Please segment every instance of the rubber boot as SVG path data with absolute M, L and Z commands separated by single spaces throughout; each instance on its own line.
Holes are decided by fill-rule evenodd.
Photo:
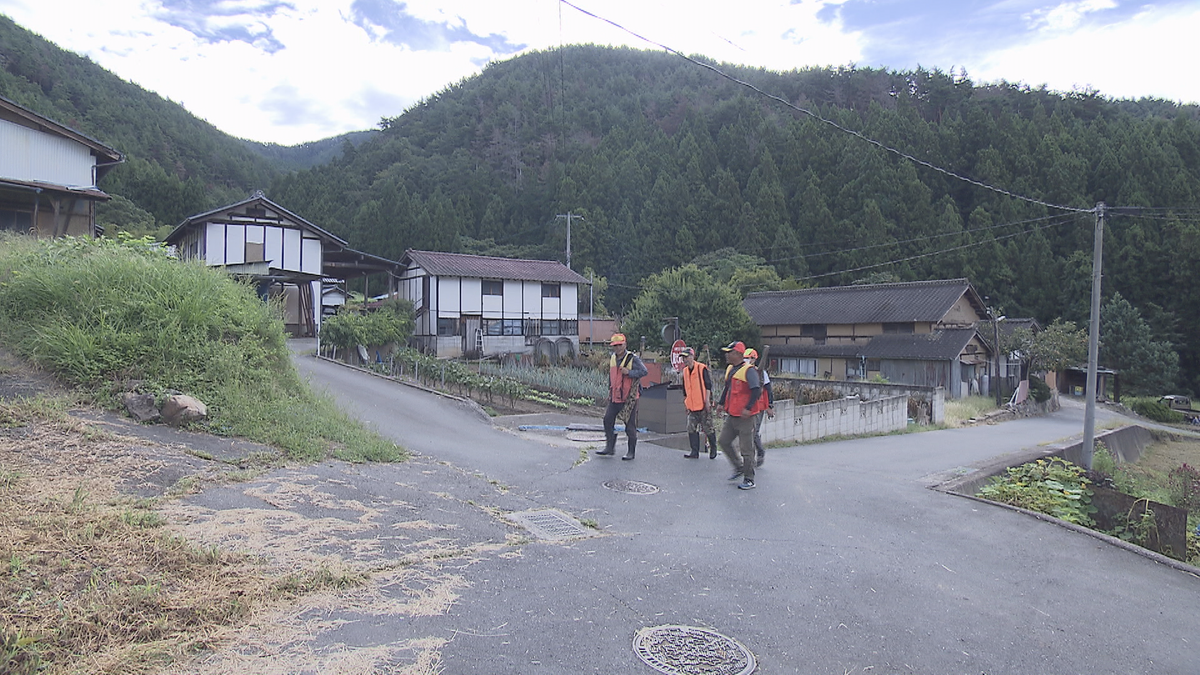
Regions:
M 718 451 L 717 437 L 715 432 L 707 435 L 709 447 L 709 455 L 710 459 L 715 459 L 717 455 Z
M 636 439 L 632 438 L 628 442 L 628 448 L 627 453 L 620 459 L 625 460 L 633 460 L 635 457 L 635 453 Z
M 606 445 L 604 450 L 595 451 L 597 455 L 611 455 L 615 454 L 615 444 L 616 440 L 615 435 L 614 437 L 606 439 Z
M 698 432 L 689 432 L 689 440 L 691 449 L 690 453 L 685 455 L 685 458 L 698 458 L 699 454 L 701 437 Z

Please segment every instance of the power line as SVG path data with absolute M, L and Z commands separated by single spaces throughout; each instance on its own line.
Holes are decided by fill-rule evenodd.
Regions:
M 1068 222 L 1077 214 L 1056 214 L 1056 215 L 992 225 L 953 232 L 940 233 L 926 236 L 894 241 L 851 248 L 844 248 L 768 260 L 768 263 L 784 262 L 792 260 L 813 258 L 840 253 L 868 250 L 872 249 L 931 240 L 947 237 L 958 236 L 1008 227 L 1056 219 L 1065 219 L 1061 222 Z
M 802 277 L 796 277 L 797 281 L 828 277 L 882 267 L 918 259 L 984 245 L 1026 234 L 1043 231 L 1055 226 L 1069 223 L 1081 214 L 1058 214 L 1056 215 L 1033 219 L 1003 223 L 985 228 L 977 228 L 975 231 L 1035 223 L 1044 223 L 1033 228 L 994 237 L 990 239 L 932 251 L 864 266 Z M 861 251 L 882 246 L 896 245 L 894 242 L 888 244 L 867 246 L 782 259 L 787 260 L 825 255 L 829 253 Z M 633 289 L 645 289 L 644 284 L 632 285 L 609 282 L 608 286 Z M 920 241 L 920 237 L 911 241 Z
M 885 151 L 954 179 L 1016 199 L 1048 208 L 1077 213 L 1092 213 L 1094 209 L 1083 209 L 1050 203 L 1008 191 L 956 173 L 886 145 L 865 135 L 858 131 L 850 129 L 804 108 L 797 106 L 777 95 L 766 92 L 754 85 L 734 77 L 712 65 L 698 61 L 668 46 L 645 37 L 615 22 L 584 9 L 567 0 L 558 1 L 586 15 L 609 24 L 643 41 L 656 46 L 693 64 L 712 71 L 720 76 L 836 129 L 856 137 Z
M 1025 234 L 1040 231 L 1048 228 L 1052 224 L 1047 224 L 1036 227 L 1031 230 L 1025 230 L 996 237 L 992 239 L 924 253 L 884 262 L 860 267 L 797 278 L 798 281 L 820 278 L 862 271 L 896 264 L 913 260 L 983 245 Z

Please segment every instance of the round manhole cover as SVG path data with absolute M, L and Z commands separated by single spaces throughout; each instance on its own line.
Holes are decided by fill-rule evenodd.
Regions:
M 748 675 L 757 667 L 754 657 L 746 648 L 736 641 L 709 629 L 677 625 L 666 625 L 642 629 L 634 636 L 633 647 L 639 658 L 659 672 L 674 675 Z
M 611 490 L 634 494 L 652 494 L 658 492 L 659 488 L 655 485 L 640 481 L 622 480 L 611 480 L 603 483 L 603 486 Z

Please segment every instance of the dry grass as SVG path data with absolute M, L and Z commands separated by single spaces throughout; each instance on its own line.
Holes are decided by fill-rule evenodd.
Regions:
M 60 413 L 44 401 L 0 404 L 0 672 L 6 675 L 124 675 L 160 672 L 165 666 L 187 662 L 199 651 L 213 648 L 260 615 L 273 615 L 292 607 L 298 598 L 342 591 L 365 584 L 366 575 L 342 570 L 327 560 L 283 567 L 257 552 L 241 552 L 203 541 L 203 534 L 169 526 L 158 501 L 123 496 L 117 486 L 148 470 L 145 454 L 130 452 L 131 447 L 145 448 L 146 442 L 107 433 Z M 200 479 L 190 476 L 179 483 L 197 483 Z
M 119 436 L 63 414 L 63 406 L 40 402 L 6 403 L 0 399 L 0 673 L 7 675 L 235 675 L 290 675 L 297 672 L 334 672 L 346 675 L 434 675 L 443 671 L 441 638 L 417 633 L 374 645 L 345 644 L 340 616 L 373 616 L 380 620 L 446 614 L 469 584 L 463 570 L 483 557 L 511 555 L 519 541 L 461 541 L 455 521 L 433 522 L 401 500 L 372 505 L 340 497 L 306 467 L 277 470 L 244 484 L 227 482 L 246 478 L 243 472 L 224 472 L 219 479 L 263 506 L 213 509 L 171 497 L 139 500 L 122 493 L 179 448 L 147 447 L 147 440 Z M 213 476 L 203 472 L 178 481 L 199 488 L 212 484 Z M 343 519 L 324 516 L 330 509 L 357 514 Z
M 944 424 L 952 427 L 961 425 L 969 420 L 998 409 L 994 398 L 979 396 L 971 396 L 958 399 L 946 399 L 944 413 L 945 417 Z
M 252 606 L 277 594 L 260 564 L 246 556 L 197 547 L 161 528 L 163 521 L 150 502 L 121 496 L 116 488 L 126 464 L 123 439 L 98 433 L 67 417 L 50 418 L 24 407 L 0 402 L 0 554 L 0 615 L 6 647 L 0 651 L 0 671 L 7 673 L 88 674 L 144 673 L 206 645 L 217 628 L 243 619 Z
M 120 496 L 115 488 L 122 468 L 121 439 L 93 432 L 70 418 L 49 419 L 10 404 L 0 404 L 0 419 L 6 420 L 0 436 L 0 563 L 0 614 L 10 649 L 0 657 L 4 673 L 89 674 L 147 673 L 156 664 L 204 645 L 215 628 L 243 618 L 251 604 L 270 593 L 270 584 L 252 560 L 215 549 L 201 550 L 163 530 L 151 503 Z

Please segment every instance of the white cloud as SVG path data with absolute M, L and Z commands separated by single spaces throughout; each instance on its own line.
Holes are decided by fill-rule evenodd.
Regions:
M 1177 7 L 1166 10 L 1149 7 L 1125 23 L 1096 27 L 1087 27 L 1018 45 L 988 55 L 980 65 L 971 67 L 972 76 L 992 82 L 1001 79 L 1038 86 L 1045 84 L 1053 90 L 1066 91 L 1088 87 L 1097 89 L 1105 96 L 1117 98 L 1136 98 L 1151 96 L 1188 103 L 1200 103 L 1193 76 L 1180 68 L 1196 61 L 1192 43 L 1200 31 L 1200 7 Z
M 478 72 L 488 60 L 510 58 L 514 48 L 547 49 L 563 44 L 591 43 L 656 48 L 624 31 L 553 0 L 373 0 L 354 12 L 351 0 L 258 0 L 216 3 L 206 15 L 202 1 L 166 8 L 157 0 L 0 0 L 0 11 L 57 44 L 86 55 L 116 74 L 182 104 L 227 133 L 247 138 L 293 144 L 374 126 L 381 117 L 399 115 L 408 106 Z M 986 55 L 951 53 L 954 63 L 931 62 L 936 45 L 952 44 L 951 37 L 929 32 L 918 35 L 861 23 L 873 15 L 857 5 L 857 20 L 868 32 L 847 31 L 838 13 L 849 0 L 572 0 L 575 4 L 684 54 L 700 54 L 716 60 L 782 70 L 863 62 L 873 27 L 894 57 L 931 67 L 964 66 L 979 81 L 1006 79 L 1065 90 L 1090 85 L 1113 97 L 1159 96 L 1196 102 L 1196 79 L 1175 74 L 1180 65 L 1195 62 L 1187 47 L 1200 32 L 1200 7 L 1148 5 L 1142 13 L 1124 23 L 1100 28 L 1103 18 L 1112 17 L 1115 0 L 1078 0 L 1029 11 L 1034 0 L 1008 0 L 954 16 L 959 25 L 988 25 L 997 6 L 1032 23 L 1032 32 L 1014 34 L 1010 46 Z M 891 20 L 903 15 L 904 3 L 926 0 L 893 0 Z M 370 23 L 374 38 L 351 18 Z M 870 64 L 905 68 L 899 63 Z
M 1083 22 L 1088 14 L 1117 7 L 1117 3 L 1113 0 L 1081 0 L 1077 2 L 1068 2 L 1046 9 L 1038 9 L 1026 15 L 1026 19 L 1034 29 L 1044 28 L 1053 31 L 1061 31 L 1073 29 Z

